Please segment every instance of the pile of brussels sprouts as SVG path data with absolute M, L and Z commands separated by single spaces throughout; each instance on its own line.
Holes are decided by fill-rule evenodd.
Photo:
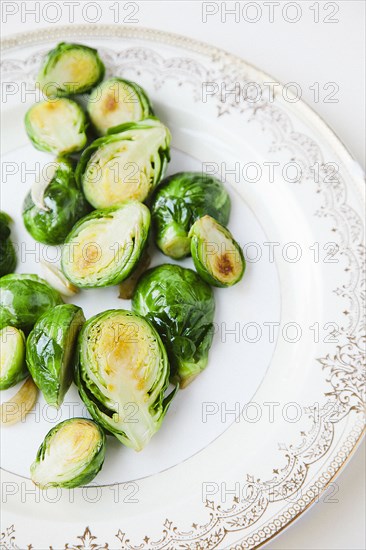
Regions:
M 178 388 L 184 388 L 207 366 L 209 350 L 212 343 L 215 305 L 212 287 L 229 287 L 241 281 L 246 265 L 241 249 L 226 226 L 230 216 L 230 197 L 220 180 L 198 172 L 182 172 L 163 179 L 170 157 L 171 136 L 167 127 L 155 117 L 147 94 L 138 84 L 116 77 L 104 80 L 105 68 L 96 50 L 82 45 L 61 43 L 46 55 L 38 76 L 38 83 L 46 99 L 29 108 L 25 118 L 26 131 L 34 147 L 56 156 L 30 190 L 23 204 L 24 226 L 36 241 L 53 245 L 62 245 L 61 267 L 45 266 L 45 280 L 34 274 L 15 274 L 16 257 L 10 234 L 11 219 L 4 213 L 0 213 L 0 323 L 1 363 L 0 389 L 6 389 L 26 380 L 15 397 L 1 406 L 1 423 L 6 425 L 22 420 L 33 406 L 39 389 L 49 405 L 60 407 L 71 384 L 75 382 L 92 419 L 73 418 L 56 425 L 46 436 L 31 467 L 32 480 L 40 487 L 75 487 L 92 481 L 104 462 L 106 435 L 112 434 L 125 445 L 139 452 L 159 428 Z M 102 312 L 86 321 L 82 309 L 76 305 L 64 303 L 63 296 L 71 296 L 79 290 L 120 284 L 120 297 L 132 298 L 132 311 L 117 309 Z M 152 239 L 166 256 L 177 261 L 191 255 L 196 271 L 168 263 L 149 269 L 148 249 Z M 128 406 L 135 403 L 134 422 L 129 422 Z

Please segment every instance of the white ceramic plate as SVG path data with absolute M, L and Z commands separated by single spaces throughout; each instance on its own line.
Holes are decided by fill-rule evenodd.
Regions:
M 151 97 L 157 114 L 173 132 L 172 159 L 168 173 L 188 169 L 210 171 L 225 180 L 234 204 L 229 226 L 247 256 L 247 270 L 243 282 L 232 289 L 216 290 L 216 332 L 208 367 L 192 385 L 177 395 L 162 427 L 146 449 L 138 454 L 109 439 L 105 465 L 89 488 L 40 492 L 29 481 L 29 466 L 46 432 L 61 419 L 86 413 L 73 386 L 59 414 L 40 401 L 24 423 L 1 430 L 2 548 L 136 549 L 256 548 L 273 537 L 303 512 L 326 489 L 361 439 L 363 428 L 363 366 L 364 332 L 362 295 L 364 250 L 362 216 L 363 190 L 362 171 L 328 127 L 308 107 L 280 87 L 268 84 L 275 80 L 241 60 L 214 48 L 179 36 L 143 29 L 75 25 L 12 37 L 3 42 L 2 165 L 1 206 L 16 220 L 13 234 L 20 256 L 18 271 L 42 274 L 40 260 L 56 258 L 58 250 L 34 243 L 25 230 L 21 218 L 21 203 L 34 179 L 33 170 L 50 160 L 50 156 L 36 151 L 29 143 L 23 127 L 23 114 L 36 97 L 30 93 L 42 55 L 59 41 L 79 41 L 98 48 L 110 75 L 123 76 L 142 84 Z M 109 308 L 130 307 L 128 302 L 119 301 L 117 288 L 83 291 L 72 300 L 83 307 L 87 317 Z M 155 253 L 154 265 L 167 259 Z M 2 393 L 2 400 L 14 393 L 14 389 Z

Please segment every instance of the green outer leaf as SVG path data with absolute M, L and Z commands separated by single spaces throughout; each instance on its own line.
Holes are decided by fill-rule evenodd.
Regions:
M 120 144 L 127 141 L 131 141 L 131 135 L 130 131 L 137 131 L 141 132 L 148 131 L 161 124 L 166 130 L 165 147 L 161 147 L 157 150 L 151 150 L 150 164 L 154 163 L 154 168 L 152 168 L 152 177 L 150 180 L 150 189 L 148 195 L 141 200 L 145 200 L 159 183 L 165 172 L 167 165 L 170 160 L 170 144 L 171 138 L 169 130 L 155 117 L 150 118 L 137 122 L 126 123 L 108 130 L 107 135 L 97 139 L 88 147 L 84 150 L 82 154 L 76 169 L 75 175 L 78 185 L 83 188 L 85 196 L 90 204 L 97 208 L 101 207 L 100 201 L 89 191 L 87 175 L 88 170 L 93 163 L 93 157 L 98 150 L 109 144 Z M 139 166 L 140 157 L 128 160 L 129 163 L 135 163 Z M 122 197 L 121 202 L 129 198 L 136 198 L 134 197 Z M 121 193 L 123 190 L 123 180 L 121 183 Z M 115 203 L 108 206 L 116 206 L 119 204 Z M 118 158 L 117 153 L 114 159 Z
M 72 304 L 65 304 L 57 306 L 40 317 L 28 337 L 26 348 L 26 357 L 28 368 L 36 385 L 42 392 L 48 404 L 58 407 L 62 404 L 65 395 L 71 384 L 73 378 L 75 363 L 74 355 L 77 337 L 85 318 L 81 308 Z
M 29 375 L 25 360 L 25 337 L 22 331 L 13 327 L 8 326 L 0 330 L 0 349 L 1 361 L 0 384 L 0 390 L 5 390 L 15 385 Z M 12 356 L 6 356 L 10 354 Z
M 207 366 L 208 354 L 213 338 L 213 324 L 215 305 L 212 289 L 192 270 L 169 264 L 165 264 L 149 270 L 141 277 L 135 290 L 132 301 L 132 308 L 134 312 L 144 316 L 153 323 L 160 335 L 167 350 L 171 366 L 173 380 L 178 379 L 183 386 L 196 376 Z
M 86 131 L 88 126 L 86 116 L 79 104 L 72 100 L 67 98 L 59 98 L 52 103 L 61 102 L 68 102 L 72 108 L 74 117 L 69 120 L 65 118 L 62 126 L 57 130 L 60 134 L 63 132 L 68 132 L 68 146 L 64 146 L 60 143 L 55 145 L 54 141 L 56 136 L 47 136 L 42 128 L 32 123 L 30 119 L 33 110 L 44 104 L 49 103 L 48 101 L 43 101 L 35 104 L 28 109 L 24 119 L 26 132 L 34 147 L 39 150 L 53 153 L 57 155 L 64 155 L 80 151 L 83 149 L 87 142 L 87 138 Z M 73 133 L 73 141 L 69 137 Z
M 49 52 L 45 58 L 39 72 L 37 79 L 42 90 L 48 92 L 44 89 L 49 84 L 53 84 L 54 93 L 46 94 L 50 97 L 62 97 L 70 95 L 83 93 L 89 91 L 103 80 L 105 72 L 105 66 L 98 54 L 97 50 L 81 44 L 67 43 L 62 42 Z M 57 64 L 62 61 L 62 57 L 71 52 L 72 51 L 74 56 L 78 54 L 81 55 L 88 55 L 95 66 L 95 76 L 91 80 L 86 78 L 82 79 L 83 75 L 79 74 L 79 86 L 76 86 L 74 82 L 71 87 L 67 86 L 65 82 L 59 82 L 55 81 L 54 76 L 50 79 L 49 72 L 53 71 L 57 68 Z
M 224 225 L 228 223 L 231 205 L 230 198 L 221 181 L 214 177 L 197 172 L 179 172 L 163 180 L 157 189 L 153 197 L 151 206 L 153 226 L 157 245 L 164 254 L 176 259 L 180 259 L 190 254 L 190 239 L 188 235 L 190 228 L 197 219 L 207 214 L 211 216 Z
M 61 267 L 64 274 L 71 283 L 80 288 L 91 288 L 109 286 L 118 284 L 129 276 L 138 264 L 148 240 L 150 225 L 150 213 L 147 207 L 137 201 L 126 201 L 119 207 L 96 210 L 78 222 L 68 236 L 62 251 Z M 97 274 L 98 263 L 95 263 L 94 279 L 89 281 L 86 277 L 80 278 L 73 271 L 72 255 L 76 254 L 79 245 L 78 236 L 81 230 L 92 224 L 94 220 L 100 220 L 105 219 L 107 224 L 109 218 L 113 218 L 113 214 L 125 210 L 128 216 L 128 208 L 137 204 L 141 211 L 141 225 L 135 228 L 135 232 L 122 250 L 115 254 L 107 272 Z M 120 234 L 113 234 L 110 246 L 104 248 L 114 250 L 113 247 L 119 237 L 122 239 Z
M 165 392 L 169 383 L 169 365 L 166 352 L 158 333 L 152 324 L 147 320 L 126 310 L 108 310 L 89 319 L 85 324 L 79 336 L 78 345 L 79 351 L 78 355 L 79 363 L 76 372 L 76 382 L 78 386 L 80 395 L 92 417 L 102 426 L 117 437 L 122 443 L 137 450 L 141 450 L 160 427 L 176 389 L 165 398 Z M 159 370 L 155 374 L 152 385 L 147 388 L 141 402 L 136 402 L 135 393 L 125 400 L 120 396 L 108 392 L 107 383 L 98 360 L 98 339 L 103 329 L 103 324 L 112 322 L 118 323 L 119 336 L 125 343 L 132 335 L 126 330 L 131 324 L 136 325 L 150 338 L 155 341 L 159 356 L 157 357 Z M 130 421 L 125 422 L 118 417 L 118 412 L 123 412 L 131 403 L 137 406 Z M 145 385 L 152 372 L 148 368 L 144 375 Z M 150 369 L 154 366 L 154 355 L 150 361 Z M 131 369 L 137 366 L 131 364 Z M 129 372 L 123 375 L 128 376 Z
M 4 212 L 0 211 L 0 277 L 11 273 L 15 270 L 17 263 L 17 259 L 15 249 L 13 244 L 10 238 L 11 231 L 9 226 L 12 220 L 8 214 Z
M 47 209 L 41 209 L 32 202 L 31 192 L 28 193 L 23 205 L 23 219 L 26 229 L 32 236 L 36 240 L 43 243 L 53 245 L 62 244 L 78 220 L 89 213 L 91 209 L 84 196 L 81 190 L 77 187 L 73 171 L 72 163 L 65 158 L 61 158 L 56 161 L 59 165 L 44 194 L 44 201 Z
M 47 483 L 41 484 L 37 483 L 42 490 L 49 487 L 73 488 L 85 485 L 92 481 L 101 469 L 105 458 L 105 435 L 102 429 L 92 420 L 81 418 L 71 418 L 60 423 L 54 427 L 48 432 L 37 453 L 36 458 L 30 468 L 32 480 L 36 482 L 40 467 L 44 467 L 43 463 L 47 464 L 49 458 L 50 446 L 52 446 L 54 436 L 67 425 L 69 425 L 81 420 L 96 428 L 99 433 L 99 438 L 95 447 L 90 449 L 90 455 L 85 462 L 85 467 L 80 466 L 77 471 L 71 469 L 71 462 L 69 462 L 70 468 L 70 472 L 63 472 L 64 480 L 57 479 L 53 479 L 50 473 L 50 479 Z M 59 474 L 59 478 L 63 474 Z M 64 448 L 59 451 L 64 451 Z
M 0 278 L 0 328 L 10 325 L 22 329 L 25 333 L 29 332 L 39 317 L 46 311 L 58 305 L 63 303 L 61 295 L 48 284 L 44 279 L 32 274 L 10 274 Z
M 143 88 L 136 83 L 132 81 L 116 77 L 103 81 L 98 87 L 94 88 L 90 95 L 87 108 L 88 113 L 94 128 L 99 135 L 104 135 L 109 128 L 102 127 L 99 126 L 94 114 L 95 108 L 101 100 L 106 98 L 102 95 L 105 89 L 112 86 L 121 84 L 122 88 L 129 90 L 129 97 L 134 97 L 138 106 L 141 110 L 142 115 L 138 120 L 135 116 L 133 121 L 141 120 L 153 116 L 154 113 L 147 94 Z M 110 128 L 120 125 L 126 122 L 126 120 L 118 120 L 118 116 L 121 116 L 120 112 L 117 108 L 116 113 L 117 119 L 115 124 L 113 124 Z
M 240 260 L 242 268 L 238 276 L 234 278 L 229 282 L 217 276 L 215 276 L 210 267 L 208 259 L 208 254 L 212 254 L 214 253 L 209 246 L 213 241 L 207 240 L 206 236 L 201 231 L 201 219 L 196 221 L 191 228 L 189 235 L 191 239 L 191 253 L 195 267 L 202 279 L 214 286 L 223 288 L 233 286 L 241 280 L 244 274 L 246 265 L 243 252 L 240 246 L 235 240 L 229 230 L 211 218 L 211 223 L 215 226 L 216 230 L 222 233 L 223 237 L 231 241 L 232 245 L 235 249 L 237 256 Z M 210 218 L 209 216 L 205 216 L 205 218 Z

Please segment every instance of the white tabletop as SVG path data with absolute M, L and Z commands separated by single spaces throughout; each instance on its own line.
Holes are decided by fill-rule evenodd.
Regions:
M 303 98 L 337 133 L 363 168 L 365 164 L 365 55 L 365 4 L 363 0 L 314 1 L 300 0 L 293 2 L 285 0 L 270 1 L 260 0 L 248 2 L 182 1 L 120 1 L 118 9 L 115 1 L 92 2 L 87 0 L 47 2 L 21 1 L 2 1 L 1 31 L 3 38 L 17 32 L 70 23 L 72 16 L 75 23 L 112 23 L 155 28 L 186 35 L 215 45 L 244 58 L 284 83 L 295 82 L 300 86 Z M 323 498 L 292 526 L 266 547 L 276 550 L 362 550 L 366 549 L 365 526 L 365 446 L 363 446 Z

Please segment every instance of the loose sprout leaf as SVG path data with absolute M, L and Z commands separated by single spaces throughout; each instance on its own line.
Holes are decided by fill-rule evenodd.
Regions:
M 44 201 L 44 195 L 47 188 L 54 177 L 58 166 L 57 163 L 54 163 L 41 170 L 38 176 L 34 182 L 31 189 L 31 198 L 36 207 L 42 210 L 49 210 Z
M 79 293 L 79 288 L 69 282 L 67 278 L 63 274 L 61 270 L 53 264 L 45 261 L 41 261 L 41 265 L 42 267 L 45 280 L 49 283 L 51 287 L 58 291 L 63 296 L 71 297 Z
M 6 402 L 1 404 L 0 411 L 0 422 L 1 426 L 10 426 L 24 420 L 26 416 L 33 408 L 36 402 L 38 394 L 38 389 L 31 378 L 28 378 L 14 396 Z

